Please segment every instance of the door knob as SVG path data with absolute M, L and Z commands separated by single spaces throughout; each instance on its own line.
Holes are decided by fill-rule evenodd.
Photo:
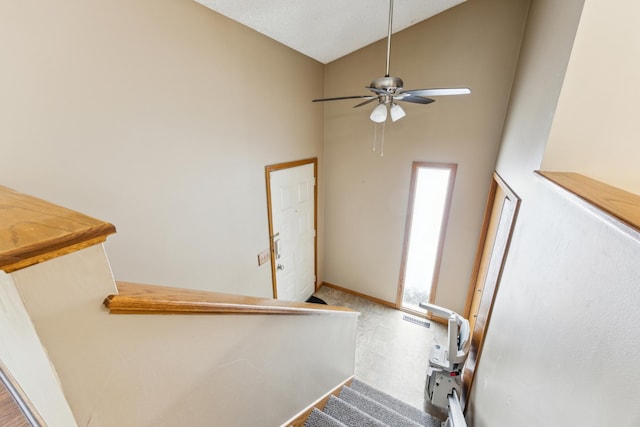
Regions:
M 277 264 L 277 270 L 284 270 L 285 266 L 284 268 L 284 265 L 281 264 Z

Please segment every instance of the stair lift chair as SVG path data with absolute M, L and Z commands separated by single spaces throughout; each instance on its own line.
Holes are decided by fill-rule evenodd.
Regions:
M 436 343 L 432 346 L 429 357 L 429 365 L 427 369 L 427 403 L 436 409 L 448 412 L 448 418 L 443 425 L 450 426 L 466 426 L 462 412 L 462 408 L 459 399 L 461 395 L 461 376 L 464 363 L 467 357 L 470 345 L 470 329 L 468 320 L 448 309 L 429 303 L 421 303 L 420 307 L 448 320 L 448 337 L 446 346 L 442 346 Z

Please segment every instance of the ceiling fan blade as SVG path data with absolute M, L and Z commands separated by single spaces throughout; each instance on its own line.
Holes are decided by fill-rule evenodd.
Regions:
M 333 100 L 336 100 L 355 99 L 366 98 L 370 98 L 371 95 L 358 95 L 356 96 L 335 97 L 331 98 L 313 99 L 312 102 L 335 101 Z
M 470 89 L 466 88 L 436 88 L 432 89 L 421 89 L 405 90 L 400 93 L 405 94 L 411 96 L 434 96 L 457 95 L 463 95 L 471 93 Z
M 409 102 L 413 103 L 424 104 L 429 104 L 433 102 L 435 102 L 436 101 L 432 99 L 419 96 L 405 96 L 401 98 L 396 99 L 398 100 L 397 101 Z
M 354 106 L 353 107 L 353 108 L 357 108 L 358 107 L 363 106 L 372 102 L 379 99 L 378 98 L 377 96 L 371 96 L 370 99 L 369 99 Z

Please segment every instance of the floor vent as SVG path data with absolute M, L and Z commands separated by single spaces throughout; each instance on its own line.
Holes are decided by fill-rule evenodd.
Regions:
M 430 328 L 430 324 L 431 323 L 426 320 L 407 315 L 403 315 L 403 319 L 412 323 L 422 326 L 426 328 Z

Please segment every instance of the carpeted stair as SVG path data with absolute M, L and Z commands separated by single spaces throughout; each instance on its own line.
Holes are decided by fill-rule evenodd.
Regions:
M 440 427 L 441 423 L 438 419 L 354 378 L 350 386 L 344 386 L 337 396 L 331 396 L 321 411 L 315 407 L 304 424 L 305 427 L 362 427 L 366 426 L 377 427 Z

